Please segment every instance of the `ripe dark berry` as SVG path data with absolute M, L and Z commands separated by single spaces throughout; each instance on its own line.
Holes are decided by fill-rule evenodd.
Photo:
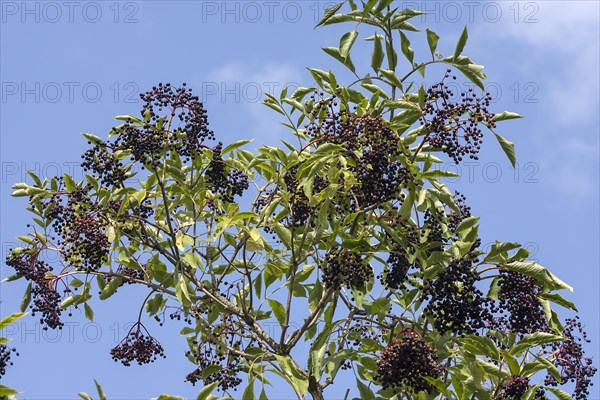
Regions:
M 246 174 L 239 170 L 227 166 L 221 155 L 222 147 L 222 143 L 218 143 L 213 150 L 213 157 L 205 173 L 208 185 L 211 191 L 215 194 L 220 194 L 223 200 L 230 203 L 234 201 L 234 196 L 241 196 L 245 190 L 249 188 L 248 178 Z
M 482 131 L 479 127 L 479 123 L 495 127 L 494 114 L 490 113 L 487 108 L 492 97 L 487 93 L 482 97 L 478 97 L 470 90 L 461 94 L 461 100 L 455 103 L 450 99 L 455 95 L 443 81 L 450 76 L 447 72 L 443 80 L 430 87 L 427 92 L 420 122 L 426 131 L 428 143 L 432 146 L 440 149 L 450 156 L 457 164 L 467 155 L 472 159 L 477 160 L 483 136 Z
M 317 103 L 313 111 L 313 121 L 307 125 L 307 132 L 314 138 L 314 142 L 320 144 L 330 143 L 342 146 L 345 151 L 345 156 L 354 160 L 354 164 L 348 167 L 355 175 L 358 185 L 352 189 L 353 195 L 348 198 L 351 209 L 361 209 L 401 197 L 401 189 L 415 178 L 402 163 L 402 152 L 401 141 L 397 134 L 386 124 L 381 116 L 375 115 L 359 115 L 343 110 L 336 110 L 336 97 L 324 99 Z
M 592 359 L 585 356 L 585 352 L 583 348 L 583 343 L 589 343 L 587 335 L 577 317 L 573 319 L 567 319 L 563 331 L 563 336 L 567 338 L 565 341 L 555 342 L 550 345 L 553 363 L 560 371 L 562 383 L 570 382 L 574 382 L 575 386 L 573 396 L 574 400 L 581 400 L 588 399 L 589 395 L 589 387 L 593 385 L 592 379 L 597 372 L 597 368 L 592 365 Z M 545 380 L 545 384 L 549 386 L 558 386 L 559 383 L 552 375 L 548 374 Z
M 103 185 L 121 187 L 127 176 L 129 168 L 124 161 L 128 153 L 134 162 L 140 162 L 144 168 L 156 168 L 165 157 L 174 154 L 187 162 L 208 147 L 204 142 L 214 138 L 214 133 L 210 130 L 206 111 L 198 97 L 192 95 L 191 90 L 184 87 L 175 88 L 167 83 L 158 85 L 140 96 L 144 103 L 141 113 L 144 118 L 142 124 L 129 119 L 122 125 L 112 129 L 111 134 L 115 137 L 113 141 L 97 143 L 83 155 L 82 167 L 87 171 L 93 171 Z M 166 115 L 161 115 L 164 108 Z
M 328 286 L 339 288 L 341 286 L 345 286 L 348 288 L 355 288 L 360 287 L 373 278 L 373 270 L 369 263 L 363 259 L 360 253 L 354 252 L 348 250 L 340 249 L 336 247 L 326 254 L 323 261 L 320 266 L 323 273 L 323 282 Z
M 490 310 L 499 312 L 500 314 L 496 319 L 494 328 L 524 334 L 548 330 L 548 324 L 541 304 L 537 297 L 541 294 L 541 289 L 534 278 L 528 276 L 517 272 L 506 270 L 500 270 L 499 289 L 499 307 L 493 306 Z
M 452 260 L 447 267 L 440 272 L 432 281 L 427 282 L 423 290 L 424 298 L 430 300 L 424 310 L 425 314 L 433 317 L 435 328 L 442 333 L 451 332 L 459 335 L 470 334 L 485 326 L 485 322 L 491 318 L 487 306 L 487 300 L 476 286 L 477 278 L 473 264 L 477 261 L 474 253 L 468 253 L 463 258 Z
M 4 344 L 0 344 L 0 377 L 4 376 L 6 372 L 6 368 L 13 365 L 13 362 L 11 360 L 11 356 L 14 354 L 18 355 L 15 348 L 10 348 Z
M 164 349 L 156 339 L 149 335 L 146 330 L 146 334 L 142 333 L 141 329 L 146 329 L 138 321 L 131 329 L 127 336 L 114 348 L 110 352 L 114 361 L 119 361 L 126 366 L 130 366 L 132 361 L 136 361 L 140 365 L 153 362 L 159 357 L 165 358 Z
M 6 264 L 15 269 L 16 273 L 32 283 L 31 295 L 33 300 L 31 306 L 33 316 L 37 313 L 41 313 L 40 324 L 45 325 L 44 329 L 52 328 L 53 329 L 57 328 L 61 329 L 64 324 L 60 319 L 62 311 L 59 306 L 61 300 L 61 296 L 55 288 L 56 282 L 48 276 L 53 268 L 46 262 L 38 259 L 39 253 L 22 253 L 18 254 L 11 252 L 7 258 Z
M 502 385 L 500 393 L 496 399 L 497 400 L 521 400 L 524 395 L 530 387 L 529 381 L 530 381 L 529 377 L 523 376 L 511 376 L 507 382 Z M 535 400 L 547 400 L 547 397 L 545 395 L 545 391 L 541 388 L 537 388 L 534 394 L 531 398 Z
M 433 386 L 423 378 L 428 377 L 435 378 L 439 376 L 443 370 L 443 366 L 436 362 L 437 355 L 427 341 L 417 332 L 409 328 L 405 328 L 400 332 L 401 338 L 396 338 L 383 349 L 379 360 L 376 378 L 382 385 L 383 389 L 390 388 L 397 394 L 403 393 L 412 398 L 411 395 L 423 391 L 430 393 L 434 390 Z

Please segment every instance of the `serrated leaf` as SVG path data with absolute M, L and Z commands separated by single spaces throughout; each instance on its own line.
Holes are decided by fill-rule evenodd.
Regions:
M 321 19 L 316 26 L 317 27 L 324 25 L 343 5 L 344 3 L 342 2 L 326 10 L 326 11 Z
M 546 387 L 545 389 L 549 391 L 554 394 L 557 398 L 559 400 L 572 400 L 572 396 L 566 392 L 560 389 L 552 387 Z
M 524 118 L 524 116 L 513 112 L 508 111 L 504 111 L 502 112 L 494 115 L 493 121 L 497 122 L 507 120 L 515 119 Z
M 575 305 L 575 304 L 565 299 L 560 295 L 556 293 L 545 293 L 540 295 L 540 297 L 546 300 L 552 301 L 554 303 L 573 310 L 578 312 L 578 310 Z
M 25 312 L 31 301 L 31 295 L 32 283 L 30 282 L 27 287 L 23 296 L 20 306 L 20 310 L 21 312 Z
M 104 392 L 100 384 L 94 379 L 94 382 L 99 396 L 99 400 L 106 400 L 106 397 Z
M 87 133 L 82 133 L 83 138 L 84 136 L 90 143 L 95 145 L 103 143 L 103 140 L 99 137 L 93 134 Z
M 4 385 L 0 384 L 0 396 L 3 396 L 16 394 L 21 393 L 16 390 Z
M 516 164 L 516 156 L 515 152 L 514 143 L 511 142 L 506 139 L 500 135 L 494 132 L 494 134 L 504 152 L 507 156 L 511 163 L 511 164 L 514 168 Z
M 113 276 L 110 281 L 102 290 L 99 296 L 100 300 L 104 300 L 110 298 L 116 291 L 122 282 L 122 278 L 117 276 Z
M 426 31 L 427 35 L 427 39 L 431 54 L 434 55 L 437 48 L 437 45 L 439 40 L 439 36 L 434 32 L 427 28 Z
M 374 71 L 379 71 L 380 68 L 384 59 L 384 55 L 383 48 L 381 43 L 381 39 L 377 36 L 375 36 L 373 53 L 372 54 L 371 65 Z
M 2 330 L 19 319 L 26 315 L 28 313 L 20 312 L 18 313 L 14 313 L 0 320 L 0 330 Z
M 340 40 L 339 50 L 340 52 L 340 56 L 345 60 L 347 59 L 351 49 L 358 35 L 358 31 L 354 30 L 345 34 L 344 34 Z
M 254 139 L 250 139 L 248 140 L 240 140 L 230 144 L 224 148 L 221 152 L 222 155 L 232 152 L 237 149 L 249 143 L 253 142 Z
M 65 173 L 64 174 L 63 173 L 66 190 L 70 192 L 74 192 L 77 188 L 76 182 L 73 179 L 69 174 Z
M 401 50 L 402 52 L 410 63 L 412 65 L 414 61 L 414 51 L 410 46 L 410 42 L 406 35 L 402 32 L 400 32 L 401 42 Z
M 393 71 L 385 69 L 381 69 L 380 68 L 379 73 L 391 83 L 395 86 L 400 88 L 402 87 L 402 83 L 395 73 Z M 407 103 L 411 103 L 405 101 L 399 100 L 395 100 L 398 101 L 405 102 Z M 418 107 L 416 108 L 420 111 Z
M 185 308 L 189 308 L 191 305 L 191 301 L 187 286 L 187 283 L 183 276 L 181 276 L 176 288 L 176 297 Z
M 275 300 L 269 299 L 268 301 L 269 305 L 273 311 L 274 314 L 280 325 L 282 326 L 285 324 L 286 312 L 285 307 L 279 302 Z
M 468 39 L 468 34 L 467 27 L 466 25 L 457 43 L 453 57 L 455 61 L 460 55 L 461 55 L 463 51 Z
M 275 358 L 285 373 L 285 377 L 294 388 L 297 392 L 303 395 L 307 393 L 308 387 L 308 380 L 306 376 L 294 366 L 289 356 L 282 356 L 275 354 Z
M 356 380 L 360 395 L 361 400 L 374 400 L 375 396 L 372 390 L 359 379 L 357 378 Z
M 210 384 L 205 386 L 204 387 L 199 393 L 196 399 L 197 400 L 209 400 L 210 396 L 212 392 L 217 386 L 219 382 L 214 382 Z
M 509 354 L 513 356 L 518 356 L 524 351 L 531 348 L 544 344 L 565 340 L 565 338 L 561 336 L 544 332 L 534 332 L 536 333 L 529 334 L 524 337 L 514 346 L 510 349 Z
M 91 308 L 87 302 L 85 303 L 84 304 L 84 313 L 85 317 L 91 321 L 93 321 L 94 315 L 93 309 Z
M 500 266 L 516 272 L 518 272 L 534 278 L 552 290 L 566 289 L 572 292 L 573 288 L 561 280 L 556 276 L 542 266 L 534 262 L 530 262 L 512 261 L 514 262 L 500 264 Z

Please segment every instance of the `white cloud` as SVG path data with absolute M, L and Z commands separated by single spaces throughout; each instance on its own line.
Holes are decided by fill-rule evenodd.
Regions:
M 539 7 L 535 17 L 539 21 L 535 23 L 517 23 L 507 19 L 501 25 L 493 27 L 478 27 L 478 33 L 491 41 L 499 41 L 519 55 L 508 61 L 516 65 L 508 72 L 529 81 L 533 76 L 539 84 L 544 117 L 533 124 L 539 127 L 534 138 L 538 143 L 541 153 L 540 163 L 546 177 L 543 182 L 563 196 L 568 196 L 569 202 L 598 201 L 598 169 L 599 147 L 598 123 L 600 102 L 599 82 L 600 58 L 600 3 L 592 1 L 572 1 L 568 2 L 541 1 L 534 3 Z
M 224 103 L 233 108 L 241 107 L 242 111 L 246 113 L 250 119 L 248 130 L 249 135 L 256 137 L 258 143 L 265 143 L 274 144 L 281 135 L 282 128 L 279 124 L 283 117 L 279 118 L 272 110 L 261 104 L 267 93 L 279 96 L 280 92 L 287 86 L 290 94 L 300 85 L 301 77 L 306 75 L 296 66 L 290 64 L 271 62 L 255 62 L 235 62 L 227 63 L 203 76 L 201 82 L 194 82 L 202 85 L 207 101 Z

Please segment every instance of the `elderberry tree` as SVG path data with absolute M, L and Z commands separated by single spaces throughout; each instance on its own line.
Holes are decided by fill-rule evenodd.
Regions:
M 408 21 L 421 12 L 394 8 L 391 0 L 370 0 L 360 8 L 351 0 L 329 9 L 318 26 L 349 22 L 355 28 L 342 36 L 338 47 L 323 48 L 356 77 L 344 86 L 332 72 L 310 69 L 317 86 L 268 96 L 265 104 L 283 116 L 291 138 L 280 148 L 264 146 L 253 152 L 242 148 L 249 139 L 224 146 L 209 126 L 206 110 L 189 88 L 160 84 L 141 96 L 144 105 L 139 115 L 117 116 L 122 123 L 111 130 L 107 139 L 85 133 L 91 147 L 81 156 L 86 179 L 78 183 L 69 175 L 44 180 L 30 172 L 33 183 L 17 183 L 13 195 L 28 197 L 33 220 L 28 234 L 20 237 L 24 247 L 13 248 L 5 263 L 16 272 L 9 280 L 23 279 L 28 283 L 21 310 L 29 309 L 48 330 L 62 328 L 66 310 L 82 307 L 86 317 L 93 319 L 93 304 L 133 285 L 148 289 L 136 307 L 157 320 L 147 322 L 142 313 L 122 342 L 106 353 L 124 366 L 151 363 L 169 353 L 151 334 L 165 323 L 178 323 L 190 349 L 180 356 L 191 362 L 185 381 L 202 387 L 198 399 L 214 398 L 213 391 L 228 397 L 239 387 L 244 399 L 266 399 L 271 377 L 281 376 L 298 399 L 325 399 L 330 385 L 341 386 L 358 399 L 505 399 L 587 398 L 596 369 L 583 351 L 587 338 L 577 317 L 561 321 L 556 306 L 577 311 L 574 305 L 557 292 L 571 287 L 541 265 L 528 260 L 528 251 L 516 243 L 497 241 L 487 253 L 480 246 L 478 223 L 464 195 L 451 191 L 442 179 L 457 176 L 434 167 L 448 157 L 456 163 L 477 158 L 483 142 L 492 136 L 515 165 L 514 145 L 495 131 L 497 122 L 522 117 L 512 112 L 492 113 L 481 67 L 462 53 L 468 37 L 465 28 L 452 55 L 444 56 L 437 51 L 438 35 L 428 29 L 424 37 L 432 53 L 426 61 L 416 61 L 406 32 L 419 31 Z M 350 54 L 361 29 L 374 35 L 364 38 L 374 46 L 369 72 L 357 69 Z M 416 87 L 407 82 L 414 74 L 436 73 L 436 64 L 444 67 L 435 84 Z M 448 84 L 461 73 L 478 87 L 455 96 Z M 45 252 L 57 252 L 62 262 L 52 265 L 42 260 Z M 4 346 L 0 352 L 2 375 L 11 353 Z M 410 67 L 401 72 L 398 48 Z M 280 329 L 267 331 L 264 323 L 276 320 Z

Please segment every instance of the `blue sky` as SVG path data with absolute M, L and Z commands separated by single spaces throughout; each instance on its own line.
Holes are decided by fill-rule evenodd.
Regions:
M 171 1 L 119 2 L 40 2 L 2 1 L 0 33 L 1 81 L 0 147 L 1 165 L 0 218 L 3 260 L 16 235 L 23 234 L 27 216 L 23 199 L 10 198 L 10 185 L 25 180 L 26 168 L 48 176 L 70 172 L 80 177 L 79 156 L 87 145 L 79 133 L 88 132 L 104 137 L 113 124 L 113 115 L 138 113 L 137 95 L 158 82 L 187 83 L 204 99 L 212 127 L 223 142 L 255 137 L 255 144 L 275 144 L 287 136 L 276 114 L 259 103 L 265 92 L 277 93 L 285 86 L 310 86 L 311 78 L 305 67 L 342 70 L 319 48 L 338 44 L 339 36 L 353 27 L 340 26 L 314 30 L 315 22 L 329 3 L 309 0 L 302 2 Z M 467 196 L 475 213 L 481 215 L 483 243 L 499 240 L 525 242 L 537 260 L 574 286 L 575 292 L 566 296 L 577 303 L 593 343 L 588 347 L 591 355 L 600 360 L 599 269 L 599 7 L 596 1 L 464 2 L 434 2 L 412 1 L 397 4 L 430 12 L 427 16 L 414 19 L 417 27 L 434 29 L 441 37 L 439 51 L 450 55 L 465 24 L 469 26 L 470 39 L 464 52 L 485 67 L 497 112 L 507 109 L 526 115 L 526 119 L 502 123 L 498 131 L 516 144 L 519 165 L 513 171 L 493 138 L 486 141 L 480 163 L 460 166 L 463 178 L 452 184 Z M 170 357 L 152 366 L 124 368 L 114 363 L 107 352 L 126 333 L 125 324 L 135 318 L 122 303 L 138 304 L 144 293 L 120 294 L 97 307 L 94 324 L 75 314 L 60 336 L 40 330 L 35 318 L 27 318 L 7 332 L 22 353 L 2 382 L 23 390 L 27 399 L 73 398 L 79 390 L 92 391 L 94 377 L 103 383 L 110 398 L 130 399 L 147 398 L 165 392 L 192 397 L 197 391 L 182 380 L 192 365 L 183 359 L 183 344 L 172 340 L 165 346 Z M 25 284 L 1 284 L 1 315 L 17 310 Z M 367 72 L 371 54 L 367 46 L 358 45 L 352 57 L 360 72 Z M 418 61 L 427 58 L 425 34 L 409 33 Z M 179 329 L 173 324 L 162 331 L 149 322 L 159 340 L 171 337 Z M 290 393 L 280 385 L 272 392 L 281 398 L 290 398 Z M 358 30 L 363 38 L 375 33 L 363 26 Z M 600 398 L 599 384 L 595 385 L 591 398 Z M 11 274 L 4 265 L 0 269 L 1 278 Z M 458 85 L 466 89 L 469 82 L 459 77 Z M 344 388 L 328 394 L 343 397 Z M 433 69 L 427 79 L 439 78 Z

